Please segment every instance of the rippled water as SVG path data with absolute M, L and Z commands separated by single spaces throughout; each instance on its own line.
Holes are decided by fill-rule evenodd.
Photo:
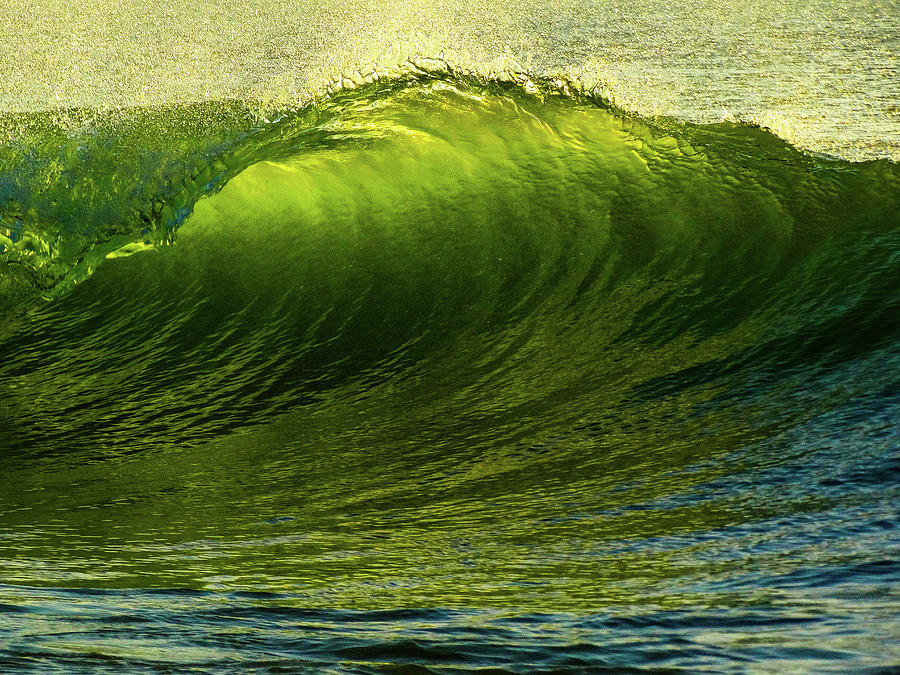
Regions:
M 889 159 L 856 162 L 804 152 L 759 127 L 728 121 L 699 125 L 680 118 L 642 117 L 573 80 L 509 71 L 495 77 L 425 58 L 303 104 L 262 108 L 250 99 L 134 108 L 5 113 L 9 135 L 0 152 L 0 666 L 41 671 L 289 669 L 379 672 L 415 665 L 439 672 L 496 668 L 517 671 L 639 667 L 727 670 L 861 670 L 900 665 L 900 539 L 900 172 Z M 869 134 L 872 150 L 894 141 Z M 832 140 L 859 149 L 852 133 Z

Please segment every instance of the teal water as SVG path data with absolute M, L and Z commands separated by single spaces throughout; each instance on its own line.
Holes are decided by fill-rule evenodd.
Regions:
M 379 672 L 413 665 L 441 672 L 495 668 L 517 671 L 634 667 L 734 670 L 857 670 L 898 666 L 900 403 L 900 172 L 890 160 L 853 162 L 799 150 L 764 129 L 734 122 L 707 124 L 636 116 L 575 85 L 535 78 L 512 81 L 421 68 L 262 117 L 241 101 L 136 109 L 72 127 L 43 112 L 7 116 L 19 133 L 0 149 L 0 308 L 0 664 L 40 671 L 294 669 Z

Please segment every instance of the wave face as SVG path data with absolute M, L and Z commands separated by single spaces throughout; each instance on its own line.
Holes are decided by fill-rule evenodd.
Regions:
M 596 98 L 536 79 L 512 82 L 420 71 L 362 86 L 263 122 L 241 103 L 147 110 L 63 132 L 46 114 L 22 114 L 20 135 L 0 153 L 0 282 L 6 319 L 0 328 L 0 513 L 0 607 L 18 617 L 0 657 L 99 665 L 225 667 L 249 659 L 264 665 L 415 663 L 440 667 L 724 666 L 781 659 L 798 668 L 890 666 L 900 655 L 887 639 L 898 631 L 900 406 L 900 171 L 888 160 L 854 163 L 804 154 L 762 129 L 731 123 L 704 125 L 632 116 Z M 38 626 L 78 622 L 67 639 Z

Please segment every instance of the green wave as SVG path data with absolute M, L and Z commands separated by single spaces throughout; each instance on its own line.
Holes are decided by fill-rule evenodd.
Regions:
M 273 121 L 245 103 L 234 102 L 92 114 L 81 109 L 61 113 L 6 115 L 9 140 L 0 147 L 0 253 L 7 264 L 0 275 L 7 304 L 18 294 L 56 297 L 90 275 L 102 259 L 169 243 L 198 201 L 213 193 L 249 166 L 286 155 L 319 155 L 329 150 L 350 152 L 359 144 L 370 144 L 385 157 L 403 146 L 388 139 L 407 138 L 409 147 L 439 139 L 486 173 L 502 170 L 504 162 L 520 165 L 519 151 L 529 154 L 531 180 L 557 180 L 552 171 L 555 163 L 569 163 L 608 174 L 608 180 L 578 186 L 580 190 L 599 189 L 608 194 L 600 208 L 608 212 L 622 203 L 642 224 L 661 202 L 674 220 L 664 230 L 648 222 L 656 236 L 672 236 L 694 217 L 705 218 L 720 194 L 736 206 L 728 214 L 710 213 L 711 229 L 738 228 L 745 199 L 761 216 L 746 225 L 788 231 L 796 217 L 821 230 L 842 219 L 832 210 L 835 204 L 863 222 L 885 218 L 896 199 L 896 168 L 887 162 L 853 165 L 803 155 L 761 129 L 731 124 L 696 126 L 666 119 L 644 120 L 626 114 L 573 83 L 533 80 L 520 75 L 518 81 L 489 81 L 455 72 L 415 72 L 335 93 L 300 110 L 269 113 Z M 474 127 L 488 123 L 493 133 L 475 138 Z M 507 145 L 507 136 L 522 134 L 520 148 Z M 442 108 L 458 111 L 459 120 L 438 114 Z M 420 169 L 443 160 L 435 153 Z M 855 201 L 844 206 L 844 195 L 852 195 Z
M 426 389 L 470 400 L 472 417 L 521 406 L 524 414 L 591 391 L 590 410 L 611 407 L 624 397 L 651 398 L 693 380 L 707 384 L 722 369 L 764 371 L 779 364 L 823 363 L 868 329 L 871 349 L 896 336 L 898 169 L 887 161 L 854 164 L 801 153 L 762 129 L 726 123 L 709 126 L 640 119 L 559 83 L 486 81 L 472 77 L 422 74 L 369 84 L 264 123 L 241 104 L 136 112 L 65 134 L 42 117 L 23 119 L 26 132 L 3 149 L 2 207 L 5 304 L 24 306 L 37 294 L 60 298 L 93 273 L 97 275 L 58 306 L 42 307 L 40 336 L 9 322 L 7 352 L 20 354 L 22 373 L 7 415 L 47 421 L 8 444 L 46 448 L 61 432 L 86 448 L 96 441 L 81 412 L 86 407 L 118 431 L 99 425 L 110 448 L 142 446 L 135 434 L 160 416 L 177 420 L 162 436 L 184 444 L 294 409 L 364 392 Z M 72 388 L 71 364 L 46 358 L 71 333 L 94 335 L 78 343 L 95 356 L 83 362 L 93 389 Z M 99 375 L 88 363 L 104 363 Z
M 705 127 L 633 117 L 589 95 L 546 84 L 420 74 L 358 88 L 266 122 L 242 104 L 139 112 L 65 133 L 41 116 L 21 121 L 26 131 L 2 150 L 4 320 L 0 332 L 0 440 L 7 550 L 0 565 L 6 584 L 29 587 L 184 588 L 281 593 L 303 607 L 460 607 L 591 613 L 613 606 L 685 610 L 705 606 L 739 614 L 749 606 L 810 607 L 829 618 L 842 585 L 808 605 L 811 593 L 891 554 L 896 510 L 883 491 L 896 475 L 897 374 L 900 370 L 900 175 L 889 161 L 854 164 L 799 152 L 762 129 L 725 123 Z M 881 610 L 867 590 L 845 622 Z M 807 575 L 794 586 L 785 569 Z

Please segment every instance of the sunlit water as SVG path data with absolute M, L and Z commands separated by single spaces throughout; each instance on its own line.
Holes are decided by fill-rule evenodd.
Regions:
M 496 9 L 381 7 L 370 33 L 352 31 L 366 8 L 225 5 L 201 16 L 173 3 L 142 16 L 47 6 L 43 24 L 20 2 L 0 25 L 44 49 L 7 62 L 5 141 L 0 153 L 0 667 L 41 671 L 284 669 L 381 671 L 415 665 L 441 672 L 493 668 L 519 671 L 633 667 L 732 670 L 859 670 L 900 664 L 900 237 L 896 110 L 896 20 L 888 7 L 695 9 L 698 14 L 608 4 Z M 375 60 L 382 43 L 426 31 L 417 58 L 381 71 L 362 68 L 324 96 L 327 67 Z M 791 120 L 774 131 L 816 154 L 735 119 L 765 119 Z M 861 99 L 812 93 L 798 81 L 859 90 Z M 180 15 L 192 30 L 166 31 L 152 18 Z M 106 41 L 81 39 L 101 12 Z M 850 70 L 835 80 L 831 64 L 844 58 Z M 104 86 L 102 64 L 123 82 Z

